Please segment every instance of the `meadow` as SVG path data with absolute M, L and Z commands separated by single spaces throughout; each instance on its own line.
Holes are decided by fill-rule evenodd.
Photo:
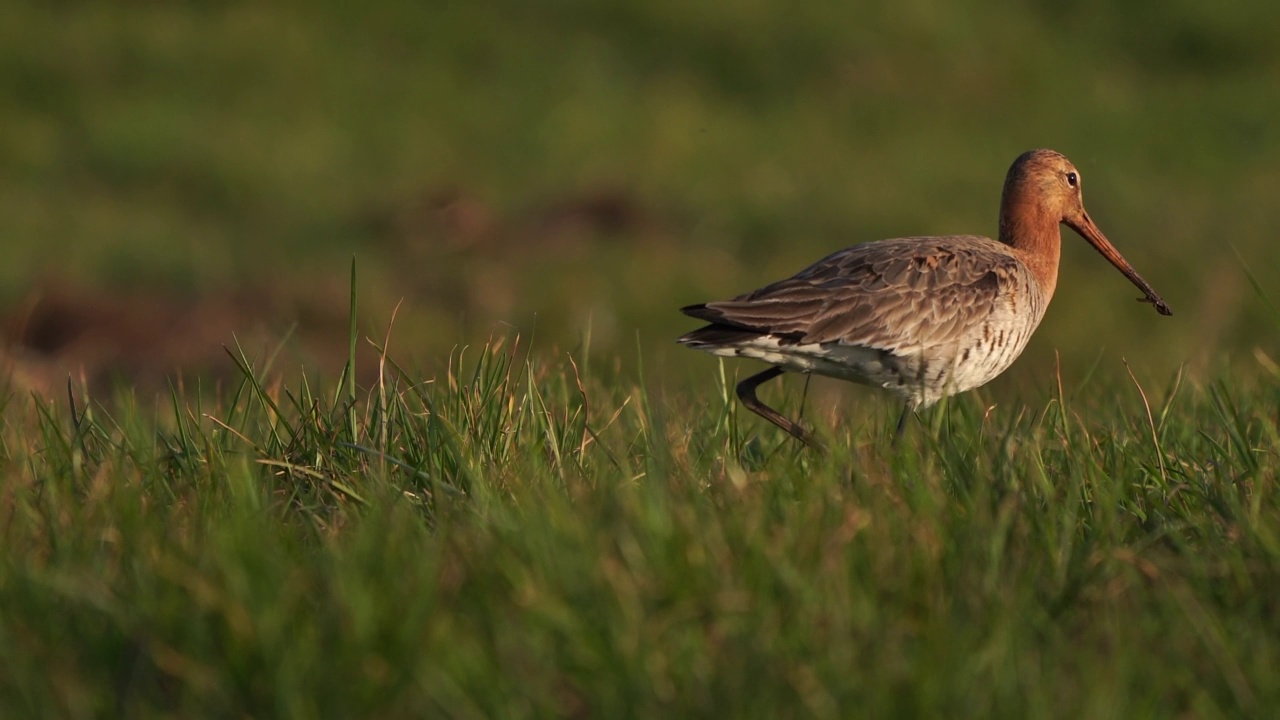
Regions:
M 1267 717 L 1280 708 L 1280 462 L 1280 251 L 1271 236 L 1280 223 L 1278 10 L 1260 1 L 1213 9 L 1192 2 L 1010 6 L 994 0 L 895 2 L 385 2 L 367 3 L 5 4 L 0 23 L 0 302 L 8 383 L 0 415 L 0 717 Z M 1068 230 L 1056 300 L 1024 356 L 1003 378 L 912 419 L 901 447 L 888 443 L 898 407 L 867 389 L 794 377 L 762 394 L 815 428 L 829 452 L 809 452 L 736 404 L 732 383 L 754 368 L 677 348 L 673 338 L 694 326 L 676 308 L 754 288 L 846 244 L 901 235 L 994 232 L 1000 182 L 1016 154 L 1041 145 L 1064 151 L 1081 168 L 1089 213 L 1176 312 L 1164 319 Z
M 114 414 L 68 403 L 9 409 L 3 435 L 5 462 L 0 701 L 14 717 L 180 716 L 391 717 L 640 716 L 1257 717 L 1280 703 L 1276 597 L 1280 543 L 1278 377 L 1242 389 L 1177 378 L 1166 388 L 1106 384 L 1013 412 L 965 398 L 929 415 L 895 451 L 888 446 L 889 419 L 836 424 L 826 457 L 806 450 L 739 412 L 727 382 L 702 397 L 663 401 L 642 383 L 601 382 L 571 361 L 532 361 L 512 342 L 457 353 L 452 370 L 428 383 L 407 381 L 389 359 L 370 392 L 271 383 L 242 358 L 244 380 L 213 407 L 181 405 L 157 418 L 124 405 Z

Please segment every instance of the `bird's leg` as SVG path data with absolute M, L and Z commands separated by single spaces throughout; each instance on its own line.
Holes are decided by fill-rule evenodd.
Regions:
M 736 386 L 736 394 L 745 407 L 765 419 L 774 424 L 805 444 L 816 449 L 821 449 L 820 445 L 812 438 L 811 434 L 798 424 L 786 418 L 759 400 L 756 395 L 756 389 L 759 385 L 783 374 L 783 370 L 777 367 L 771 367 L 742 381 Z
M 909 416 L 912 412 L 912 405 L 907 402 L 896 426 L 891 442 L 891 448 L 896 448 L 904 434 L 906 424 Z

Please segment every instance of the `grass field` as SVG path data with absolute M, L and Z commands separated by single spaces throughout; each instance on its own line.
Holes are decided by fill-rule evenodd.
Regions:
M 1280 710 L 1280 316 L 1280 160 L 1279 9 L 1260 0 L 1219 8 L 1191 2 L 1076 3 L 694 1 L 400 2 L 18 3 L 0 7 L 0 305 L 8 379 L 0 422 L 0 717 L 754 717 L 1265 718 Z M 765 390 L 766 400 L 815 427 L 831 452 L 809 453 L 733 401 L 732 382 L 750 369 L 673 346 L 692 325 L 675 308 L 751 289 L 851 243 L 900 235 L 994 232 L 1000 182 L 1014 156 L 1038 145 L 1062 150 L 1082 169 L 1091 216 L 1176 311 L 1166 320 L 1069 231 L 1056 299 L 1023 358 L 1003 378 L 913 420 L 901 448 L 888 446 L 897 407 L 868 391 L 795 378 Z
M 645 386 L 583 375 L 572 360 L 525 360 L 512 343 L 458 352 L 451 372 L 429 383 L 404 381 L 388 362 L 384 383 L 350 401 L 346 385 L 272 384 L 252 373 L 211 407 L 181 406 L 154 419 L 134 410 L 10 401 L 4 429 L 3 562 L 0 566 L 0 704 L 8 717 L 396 717 L 637 716 L 1258 717 L 1280 704 L 1277 608 L 1280 519 L 1276 466 L 1280 377 L 1267 374 L 1245 387 L 1176 378 L 1164 388 L 1119 381 L 1023 407 L 987 408 L 973 395 L 924 417 L 896 452 L 887 447 L 890 418 L 834 413 L 813 420 L 830 431 L 828 456 L 805 451 L 736 409 L 728 384 L 686 399 L 655 397 Z
M 1012 382 L 1042 377 L 1057 351 L 1072 381 L 1105 350 L 1113 368 L 1125 356 L 1145 380 L 1165 377 L 1187 362 L 1211 369 L 1227 350 L 1252 351 L 1262 316 L 1239 271 L 1247 266 L 1269 287 L 1280 281 L 1280 252 L 1271 238 L 1280 221 L 1280 143 L 1270 128 L 1280 109 L 1280 50 L 1270 32 L 1280 14 L 1264 0 L 1247 0 L 1222 13 L 1191 2 L 1088 3 L 1070 11 L 997 2 L 809 3 L 802 13 L 786 3 L 544 2 L 533 8 L 491 0 L 431 3 L 385 0 L 358 10 L 333 1 L 146 5 L 123 12 L 108 6 L 12 2 L 0 15 L 0 234 L 0 297 L 17 306 L 47 286 L 83 288 L 90 300 L 149 289 L 151 304 L 211 306 L 232 319 L 203 342 L 217 367 L 228 335 L 265 325 L 261 346 L 275 344 L 296 322 L 303 351 L 343 332 L 308 332 L 327 317 L 345 317 L 346 266 L 357 255 L 369 333 L 404 299 L 397 330 L 409 361 L 436 369 L 455 343 L 477 344 L 508 325 L 558 348 L 573 347 L 589 322 L 600 351 L 641 354 L 654 369 L 702 373 L 701 359 L 673 352 L 668 338 L 686 329 L 672 307 L 750 289 L 850 243 L 902 235 L 995 232 L 999 188 L 1010 161 L 1025 149 L 1047 145 L 1068 154 L 1083 171 L 1091 215 L 1178 312 L 1176 322 L 1156 322 L 1119 277 L 1072 235 L 1067 241 L 1058 301 Z M 66 366 L 99 356 L 70 346 L 52 354 Z M 169 373 L 198 364 L 177 352 L 157 364 Z M 331 354 L 319 354 L 336 374 L 344 350 Z M 119 339 L 117 355 L 130 356 L 135 343 Z

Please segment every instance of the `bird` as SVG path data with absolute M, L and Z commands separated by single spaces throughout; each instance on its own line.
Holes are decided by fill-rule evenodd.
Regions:
M 821 448 L 809 430 L 758 400 L 757 387 L 787 372 L 822 375 L 887 390 L 901 398 L 904 406 L 891 442 L 898 443 L 910 415 L 944 398 L 979 387 L 1001 374 L 1018 358 L 1044 316 L 1057 284 L 1063 224 L 1078 234 L 1132 282 L 1161 315 L 1172 316 L 1172 310 L 1111 243 L 1084 209 L 1081 172 L 1061 153 L 1039 148 L 1019 155 L 1008 170 L 1001 197 L 997 239 L 973 235 L 903 237 L 862 243 L 831 253 L 792 276 L 730 299 L 684 306 L 683 314 L 708 323 L 676 339 L 680 344 L 719 356 L 758 359 L 771 366 L 737 383 L 736 394 L 745 407 L 808 446 Z

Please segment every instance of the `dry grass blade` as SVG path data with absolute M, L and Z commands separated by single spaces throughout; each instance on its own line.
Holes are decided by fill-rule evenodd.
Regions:
M 1136 378 L 1127 360 L 1122 360 L 1129 377 L 1139 394 L 1143 403 L 1160 471 L 1162 481 L 1167 484 L 1168 480 L 1163 453 L 1160 446 L 1159 438 L 1153 414 L 1145 392 Z

